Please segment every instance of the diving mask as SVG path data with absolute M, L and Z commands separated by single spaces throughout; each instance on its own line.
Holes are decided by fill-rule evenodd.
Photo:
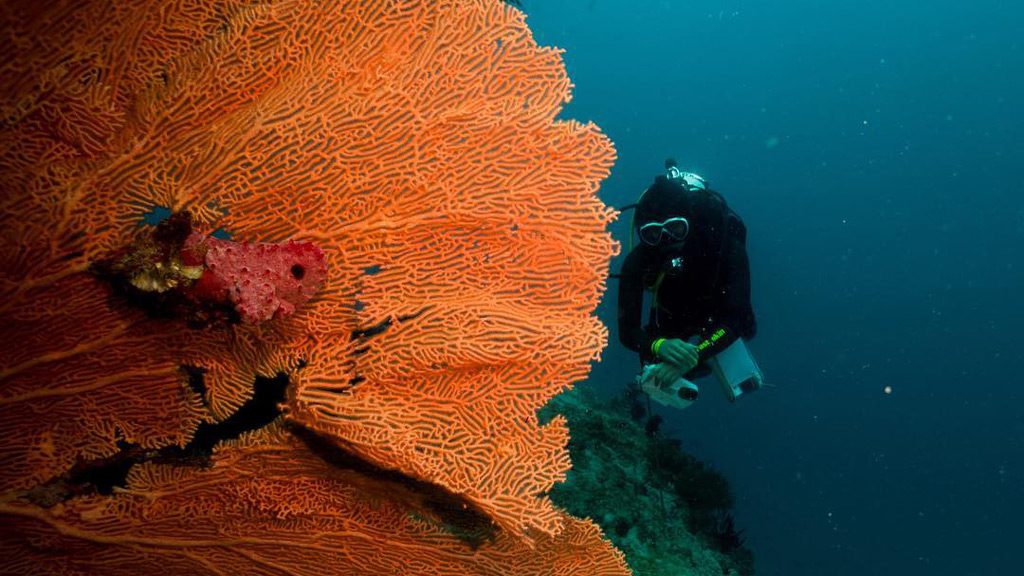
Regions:
M 704 178 L 694 173 L 681 171 L 676 166 L 672 165 L 667 167 L 666 176 L 668 180 L 672 181 L 684 186 L 687 190 L 707 190 L 707 185 Z
M 671 239 L 677 241 L 681 241 L 685 239 L 689 231 L 689 223 L 687 219 L 683 217 L 673 217 L 661 222 L 653 222 L 643 225 L 639 230 L 639 235 L 642 241 L 647 244 L 653 246 L 659 245 L 666 235 Z

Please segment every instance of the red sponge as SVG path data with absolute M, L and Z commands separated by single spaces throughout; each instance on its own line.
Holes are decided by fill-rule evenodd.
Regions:
M 204 265 L 204 273 L 190 289 L 191 297 L 202 303 L 231 303 L 244 323 L 258 323 L 292 313 L 316 293 L 324 283 L 327 270 L 325 255 L 320 248 L 311 243 L 290 241 L 281 244 L 267 243 L 239 243 L 192 233 L 186 241 L 182 255 L 183 265 Z

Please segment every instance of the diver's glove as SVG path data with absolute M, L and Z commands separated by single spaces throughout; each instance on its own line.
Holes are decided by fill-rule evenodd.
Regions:
M 683 376 L 684 372 L 673 364 L 662 362 L 650 366 L 647 371 L 647 379 L 658 387 L 663 389 L 668 387 Z
M 662 339 L 657 340 L 652 344 L 651 348 L 656 358 L 673 365 L 680 370 L 683 375 L 693 369 L 699 361 L 698 348 L 694 345 L 679 339 Z

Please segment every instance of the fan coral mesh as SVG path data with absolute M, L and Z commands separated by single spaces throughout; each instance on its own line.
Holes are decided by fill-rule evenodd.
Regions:
M 147 449 L 187 445 L 200 422 L 225 421 L 252 397 L 254 378 L 286 374 L 291 380 L 284 412 L 291 425 L 310 429 L 381 469 L 393 470 L 459 495 L 516 538 L 587 540 L 596 551 L 600 535 L 559 513 L 543 495 L 568 469 L 564 420 L 538 425 L 535 409 L 585 375 L 605 342 L 606 332 L 593 314 L 615 246 L 605 227 L 615 215 L 594 196 L 614 157 L 610 142 L 593 126 L 555 119 L 571 88 L 557 51 L 536 47 L 521 13 L 495 0 L 391 1 L 58 1 L 43 3 L 14 0 L 0 6 L 5 39 L 0 66 L 0 271 L 0 491 L 5 513 L 57 531 L 37 540 L 65 545 L 69 530 L 93 544 L 125 543 L 118 518 L 161 518 L 174 528 L 150 537 L 171 542 L 190 519 L 158 509 L 163 494 L 200 482 L 231 487 L 244 483 L 245 463 L 289 444 L 273 457 L 296 462 L 295 483 L 317 484 L 321 470 L 285 439 L 236 456 L 224 445 L 213 471 L 160 472 L 152 461 L 131 472 L 127 490 L 136 500 L 119 495 L 41 509 L 26 507 L 18 495 L 63 474 L 80 462 L 112 457 L 127 444 Z M 156 207 L 190 214 L 202 234 L 221 229 L 249 242 L 309 242 L 322 249 L 328 263 L 324 287 L 313 300 L 286 318 L 197 329 L 176 318 L 156 317 L 119 299 L 93 269 L 147 232 L 139 220 Z M 228 553 L 212 545 L 211 554 L 173 553 L 189 566 L 218 567 Z M 321 489 L 309 509 L 337 516 L 337 504 Z M 149 549 L 141 538 L 109 553 L 121 557 Z M 256 543 L 245 555 L 251 569 L 267 561 Z M 82 510 L 81 524 L 59 519 L 67 510 Z M 203 372 L 203 387 L 190 386 L 189 373 Z M 309 525 L 285 522 L 299 539 Z M 269 529 L 255 518 L 238 530 Z M 211 506 L 243 505 L 221 496 Z M 298 487 L 278 494 L 291 499 Z
M 623 576 L 622 558 L 601 543 L 601 533 L 593 522 L 566 517 L 566 527 L 557 538 L 539 537 L 531 547 L 509 534 L 501 534 L 476 550 L 439 530 L 427 510 L 413 516 L 409 507 L 417 505 L 399 484 L 369 483 L 356 472 L 327 464 L 303 444 L 274 427 L 225 446 L 215 457 L 212 470 L 145 464 L 132 469 L 129 489 L 115 498 L 92 496 L 75 499 L 46 511 L 13 503 L 0 503 L 0 545 L 4 574 L 102 574 L 106 576 L 225 574 L 285 574 L 299 576 L 321 576 L 332 566 L 346 576 L 377 576 L 389 574 L 506 576 L 512 574 Z

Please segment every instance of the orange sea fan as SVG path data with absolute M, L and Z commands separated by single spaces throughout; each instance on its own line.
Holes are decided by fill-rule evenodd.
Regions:
M 192 441 L 200 422 L 226 422 L 252 397 L 255 378 L 289 376 L 285 415 L 294 425 L 314 431 L 379 469 L 394 470 L 464 499 L 512 535 L 528 534 L 539 542 L 556 536 L 566 520 L 543 495 L 568 469 L 564 421 L 539 426 L 534 411 L 583 376 L 605 342 L 605 331 L 593 314 L 615 246 L 604 227 L 614 214 L 597 200 L 594 192 L 613 161 L 612 145 L 594 126 L 555 120 L 570 87 L 557 51 L 536 47 L 520 13 L 495 0 L 276 2 L 165 0 L 79 2 L 12 2 L 0 5 L 5 41 L 0 69 L 0 269 L 0 500 L 7 515 L 54 528 L 58 513 L 26 495 L 86 462 L 122 458 L 128 445 L 139 452 L 127 486 L 134 495 L 174 488 L 139 479 L 142 471 L 163 468 L 151 455 Z M 224 228 L 240 240 L 276 242 L 291 239 L 315 242 L 328 256 L 327 286 L 300 314 L 265 324 L 191 328 L 176 318 L 155 318 L 117 298 L 89 269 L 148 232 L 139 221 L 154 206 L 190 212 L 203 232 Z M 210 484 L 239 482 L 231 445 L 221 448 Z M 118 495 L 62 505 L 155 513 Z M 311 456 L 278 437 L 299 470 Z M 599 547 L 596 531 L 574 528 L 560 539 L 586 537 Z M 192 483 L 205 472 L 192 469 L 173 482 Z M 217 566 L 220 552 L 191 565 Z
M 95 496 L 77 498 L 45 510 L 18 502 L 0 502 L 0 551 L 4 574 L 74 574 L 191 576 L 197 574 L 259 574 L 375 576 L 393 574 L 505 576 L 511 574 L 547 574 L 553 576 L 620 576 L 626 573 L 619 554 L 600 544 L 600 531 L 591 521 L 566 518 L 566 529 L 556 538 L 540 537 L 530 546 L 506 533 L 472 544 L 475 518 L 466 515 L 452 520 L 462 532 L 462 540 L 440 527 L 445 518 L 422 493 L 387 478 L 347 467 L 345 461 L 330 461 L 330 454 L 318 453 L 277 425 L 239 441 L 226 444 L 214 458 L 211 470 L 142 464 L 132 470 L 128 488 L 115 498 Z

